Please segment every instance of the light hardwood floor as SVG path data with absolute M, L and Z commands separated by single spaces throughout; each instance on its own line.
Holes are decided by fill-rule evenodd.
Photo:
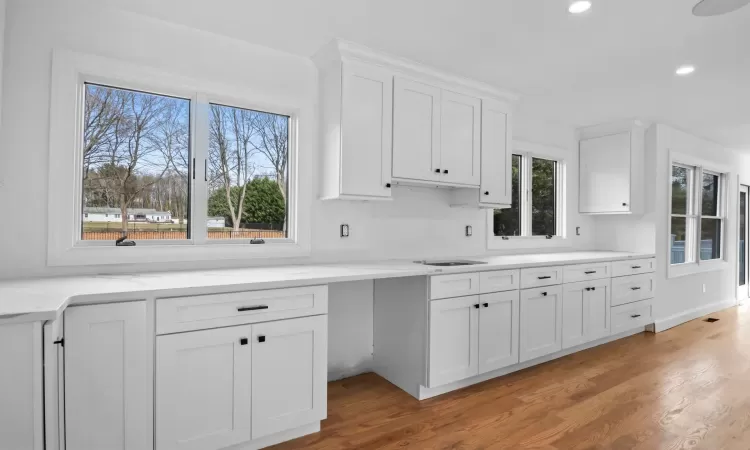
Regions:
M 419 402 L 375 374 L 366 374 L 329 384 L 328 419 L 322 422 L 322 432 L 272 447 L 276 450 L 301 449 L 527 449 L 665 449 L 750 450 L 750 309 L 742 306 L 710 315 L 722 319 L 712 324 L 699 319 L 656 335 L 644 333 L 425 401 Z

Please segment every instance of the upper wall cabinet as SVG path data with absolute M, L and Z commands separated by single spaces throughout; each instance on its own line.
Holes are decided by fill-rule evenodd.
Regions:
M 332 199 L 369 200 L 390 199 L 391 192 L 392 122 L 392 108 L 393 74 L 377 66 L 346 60 L 334 65 L 322 73 L 320 79 L 322 95 L 322 151 L 323 163 L 331 175 L 323 178 L 323 198 Z
M 589 214 L 639 214 L 643 212 L 644 196 L 643 186 L 644 170 L 645 128 L 638 122 L 629 122 L 592 127 L 579 130 L 580 134 L 579 156 L 580 166 L 580 179 L 579 212 Z
M 323 199 L 365 200 L 391 199 L 391 184 L 407 184 L 448 187 L 462 191 L 457 206 L 501 207 L 510 205 L 510 126 L 511 106 L 516 97 L 492 86 L 446 74 L 412 62 L 382 54 L 345 41 L 334 41 L 316 54 L 314 60 L 320 71 L 322 139 L 321 178 Z

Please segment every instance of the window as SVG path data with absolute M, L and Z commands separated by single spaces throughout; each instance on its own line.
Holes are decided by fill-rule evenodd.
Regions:
M 493 214 L 493 227 L 494 235 L 507 239 L 514 237 L 545 237 L 550 239 L 556 236 L 562 236 L 561 212 L 562 176 L 562 164 L 558 160 L 542 156 L 537 156 L 531 153 L 512 155 L 512 200 L 510 208 L 495 210 Z
M 724 174 L 697 166 L 674 162 L 671 167 L 670 252 L 670 265 L 698 264 L 722 259 L 724 219 Z
M 191 99 L 86 83 L 85 88 L 85 104 L 83 126 L 82 204 L 85 212 L 99 207 L 110 210 L 103 217 L 122 218 L 119 228 L 109 221 L 81 221 L 81 240 L 101 241 L 114 240 L 126 233 L 131 240 L 191 240 L 197 229 L 204 230 L 206 240 L 285 239 L 289 236 L 287 218 L 289 190 L 288 168 L 290 116 L 209 103 L 207 123 L 208 143 L 202 148 L 191 149 Z M 202 180 L 207 191 L 206 209 L 191 209 L 191 184 L 200 185 Z M 206 154 L 204 167 L 195 168 L 201 177 L 190 176 L 190 165 L 198 153 Z M 171 224 L 160 223 L 166 214 L 175 218 Z M 195 219 L 206 223 L 205 228 L 192 226 Z M 199 217 L 196 211 L 206 211 L 206 217 Z

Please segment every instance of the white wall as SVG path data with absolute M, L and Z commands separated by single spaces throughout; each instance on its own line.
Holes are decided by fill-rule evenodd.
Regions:
M 5 26 L 6 10 L 6 0 L 0 0 L 0 125 L 2 122 L 2 103 L 3 81 L 3 67 L 4 45 Z
M 301 103 L 314 105 L 317 97 L 317 71 L 310 60 L 239 41 L 127 13 L 94 7 L 89 1 L 86 8 L 73 8 L 74 0 L 11 0 L 8 5 L 6 64 L 6 92 L 3 105 L 8 114 L 0 135 L 0 177 L 5 183 L 0 189 L 0 203 L 7 211 L 10 204 L 17 215 L 26 219 L 23 227 L 11 227 L 4 221 L 0 221 L 0 278 L 148 270 L 156 268 L 145 263 L 134 266 L 51 268 L 46 266 L 48 139 L 51 53 L 54 48 L 70 49 L 150 66 L 196 79 L 229 83 L 297 99 Z M 351 260 L 479 255 L 486 252 L 486 215 L 484 211 L 449 208 L 447 190 L 395 187 L 393 193 L 395 201 L 385 203 L 331 202 L 313 201 L 311 222 L 312 256 L 303 260 L 251 261 L 197 264 L 185 263 L 169 266 L 176 269 L 331 260 Z M 568 127 L 537 121 L 533 111 L 524 111 L 522 103 L 514 124 L 516 138 L 566 148 L 576 155 L 574 131 Z M 572 238 L 574 249 L 589 248 L 594 237 L 590 219 L 577 216 L 577 203 L 569 201 L 570 229 L 581 226 L 584 235 Z M 577 199 L 577 162 L 572 158 L 569 165 L 570 199 Z M 339 237 L 340 223 L 350 224 L 351 236 L 345 240 Z M 464 237 L 464 225 L 473 225 L 474 237 Z M 306 144 L 307 149 L 318 150 L 315 142 Z M 316 176 L 316 168 L 302 167 Z
M 618 250 L 634 250 L 655 252 L 657 257 L 655 316 L 658 330 L 662 326 L 672 326 L 735 302 L 737 275 L 737 177 L 748 180 L 748 167 L 744 157 L 740 154 L 723 148 L 719 145 L 665 125 L 655 124 L 647 130 L 646 165 L 650 169 L 645 175 L 647 197 L 644 215 L 635 217 L 617 216 L 596 218 L 596 246 L 603 249 Z M 727 217 L 724 231 L 726 262 L 719 270 L 671 278 L 667 274 L 669 259 L 668 212 L 670 207 L 669 188 L 671 181 L 671 169 L 669 165 L 669 150 L 732 168 L 732 172 L 728 178 Z M 704 283 L 707 290 L 703 294 Z

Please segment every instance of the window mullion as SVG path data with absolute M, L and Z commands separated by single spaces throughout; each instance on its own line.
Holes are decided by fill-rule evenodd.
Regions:
M 190 226 L 192 239 L 195 244 L 204 244 L 207 240 L 207 221 L 208 199 L 207 173 L 209 136 L 209 105 L 207 97 L 202 94 L 195 94 L 191 117 L 193 133 L 191 137 L 191 180 L 192 185 Z
M 524 198 L 522 202 L 522 236 L 531 237 L 532 235 L 532 206 L 532 191 L 531 187 L 533 182 L 532 177 L 532 166 L 531 155 L 525 152 L 522 156 L 522 164 L 524 175 L 522 179 Z

